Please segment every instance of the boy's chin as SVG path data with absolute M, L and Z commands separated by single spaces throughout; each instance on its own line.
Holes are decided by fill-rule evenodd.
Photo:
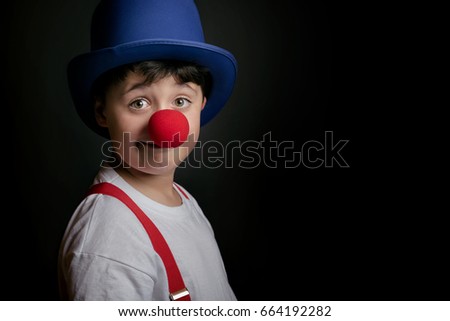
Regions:
M 172 163 L 173 164 L 147 164 L 143 165 L 133 164 L 125 164 L 124 168 L 127 169 L 144 174 L 155 175 L 163 175 L 173 173 L 177 167 L 177 165 Z
M 121 154 L 122 166 L 125 169 L 147 174 L 158 175 L 170 174 L 174 172 L 176 168 L 180 165 L 187 156 L 187 153 L 180 149 L 154 148 L 141 150 L 139 149 L 126 154 Z

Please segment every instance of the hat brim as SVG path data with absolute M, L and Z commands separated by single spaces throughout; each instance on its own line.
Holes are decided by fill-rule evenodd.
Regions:
M 122 65 L 147 60 L 176 60 L 193 62 L 208 68 L 211 74 L 212 82 L 211 90 L 205 107 L 201 113 L 201 125 L 206 124 L 217 115 L 231 95 L 237 74 L 237 64 L 233 55 L 224 49 L 205 43 L 186 41 L 176 41 L 168 39 L 160 39 L 156 40 L 132 42 L 115 47 L 103 49 L 80 55 L 71 60 L 68 66 L 68 84 L 78 114 L 85 124 L 92 130 L 105 138 L 110 138 L 107 129 L 99 126 L 95 119 L 94 109 L 92 104 L 91 89 L 96 79 L 102 74 L 109 70 Z

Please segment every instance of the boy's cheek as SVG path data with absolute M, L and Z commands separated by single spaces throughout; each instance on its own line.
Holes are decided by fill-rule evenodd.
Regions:
M 192 124 L 190 121 L 190 130 L 189 134 L 190 138 L 192 135 L 192 139 L 196 141 L 195 142 L 198 140 L 200 131 L 200 120 L 193 122 Z

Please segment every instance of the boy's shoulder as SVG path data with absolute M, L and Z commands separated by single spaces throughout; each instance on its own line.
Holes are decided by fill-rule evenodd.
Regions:
M 131 214 L 125 204 L 115 198 L 100 194 L 94 194 L 86 197 L 79 205 L 73 214 L 72 218 L 64 237 L 67 252 L 110 260 L 118 262 L 133 262 L 133 266 L 144 266 L 145 262 L 149 260 L 155 260 L 155 251 L 148 251 L 153 245 L 149 242 L 148 237 L 140 222 Z M 147 249 L 145 256 L 140 259 L 134 258 L 141 248 Z
M 105 182 L 110 183 L 116 186 L 125 192 L 129 196 L 139 205 L 145 203 L 146 207 L 154 207 L 156 210 L 160 207 L 155 203 L 148 199 L 142 197 L 141 193 L 136 190 L 123 180 L 117 172 L 113 168 L 105 167 L 99 170 L 94 180 L 93 184 Z M 177 182 L 173 183 L 175 189 L 178 191 L 182 199 L 190 203 L 199 210 L 201 211 L 199 206 L 193 194 L 192 194 L 181 184 Z
M 127 206 L 118 199 L 101 194 L 93 194 L 86 197 L 79 205 L 73 214 L 72 219 L 72 229 L 85 232 L 87 238 L 92 236 L 98 238 L 105 236 L 112 236 L 116 234 L 116 236 L 124 235 L 129 231 L 136 231 L 139 227 L 139 221 L 136 221 L 132 215 L 129 215 Z

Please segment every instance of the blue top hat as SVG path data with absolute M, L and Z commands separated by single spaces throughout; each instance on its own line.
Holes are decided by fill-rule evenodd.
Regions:
M 109 138 L 106 129 L 97 125 L 92 104 L 91 89 L 94 82 L 100 75 L 113 68 L 126 64 L 147 60 L 158 60 L 165 59 L 193 62 L 208 68 L 211 74 L 212 82 L 211 90 L 206 105 L 201 114 L 201 125 L 205 124 L 217 115 L 231 95 L 235 81 L 237 69 L 237 64 L 233 55 L 228 51 L 213 45 L 205 43 L 202 27 L 197 8 L 193 0 L 103 0 L 98 5 L 93 15 L 91 28 L 91 51 L 78 56 L 71 60 L 68 66 L 68 80 L 70 90 L 77 112 L 86 125 L 100 135 Z

